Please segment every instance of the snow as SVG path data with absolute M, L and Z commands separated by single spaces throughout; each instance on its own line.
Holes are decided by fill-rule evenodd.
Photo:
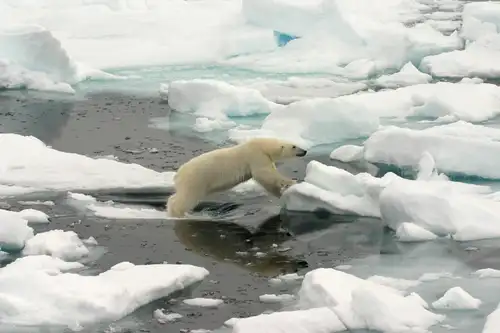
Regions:
M 466 310 L 469 309 L 477 309 L 482 304 L 481 300 L 477 299 L 473 297 L 463 289 L 459 287 L 453 287 L 448 290 L 441 298 L 432 303 L 432 307 L 436 309 Z
M 319 268 L 307 273 L 298 294 L 299 298 L 299 310 L 278 312 L 240 319 L 234 325 L 233 332 L 249 332 L 257 330 L 263 330 L 269 332 L 337 332 L 347 330 L 361 330 L 365 329 L 386 332 L 395 332 L 404 331 L 411 328 L 423 331 L 443 320 L 444 316 L 433 313 L 424 308 L 420 300 L 413 297 L 404 298 L 398 290 L 374 282 L 361 279 L 347 273 L 333 269 Z
M 413 167 L 417 166 L 423 153 L 427 152 L 432 156 L 438 169 L 444 173 L 459 174 L 496 179 L 500 178 L 500 172 L 496 167 L 500 162 L 494 158 L 500 153 L 500 130 L 479 125 L 475 125 L 464 122 L 455 122 L 455 123 L 432 127 L 427 129 L 419 130 L 390 126 L 374 133 L 364 144 L 364 158 L 371 163 L 379 163 L 393 165 L 400 167 Z
M 420 72 L 410 61 L 402 67 L 400 71 L 391 75 L 383 75 L 375 80 L 375 84 L 381 87 L 386 88 L 395 88 L 414 85 L 419 84 L 423 84 L 428 83 L 433 79 L 430 75 Z
M 0 249 L 5 252 L 16 252 L 22 250 L 26 241 L 27 241 L 34 236 L 34 230 L 28 225 L 28 221 L 20 216 L 19 213 L 7 211 L 0 209 Z
M 57 229 L 36 234 L 35 236 L 27 240 L 21 254 L 26 256 L 31 255 L 48 255 L 59 258 L 66 261 L 73 261 L 81 259 L 89 254 L 89 250 L 74 231 L 65 231 Z
M 3 296 L 1 301 L 2 315 L 2 325 L 62 325 L 74 328 L 104 320 L 114 321 L 122 318 L 141 306 L 154 300 L 162 298 L 203 279 L 209 272 L 203 268 L 187 265 L 156 264 L 152 265 L 137 265 L 127 262 L 122 262 L 95 276 L 77 274 L 65 271 L 83 266 L 78 263 L 69 263 L 57 258 L 42 255 L 25 257 L 18 259 L 0 270 L 0 292 Z
M 219 306 L 225 302 L 221 299 L 201 298 L 194 298 L 190 299 L 187 299 L 183 300 L 183 303 L 190 306 L 201 307 L 210 307 L 210 308 Z
M 138 188 L 157 187 L 172 188 L 174 172 L 166 172 L 160 173 L 137 164 L 129 164 L 102 158 L 93 158 L 78 154 L 59 151 L 51 148 L 35 137 L 8 133 L 0 134 L 0 154 L 2 158 L 0 162 L 0 184 L 16 186 L 35 189 L 39 191 L 48 190 L 58 191 L 79 190 L 91 190 L 111 188 Z
M 259 300 L 264 303 L 276 303 L 287 302 L 295 300 L 295 296 L 290 294 L 282 294 L 278 295 L 274 294 L 265 294 L 259 296 Z

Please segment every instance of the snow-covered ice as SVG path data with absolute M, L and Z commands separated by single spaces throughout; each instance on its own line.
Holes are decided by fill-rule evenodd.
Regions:
M 78 154 L 59 151 L 51 148 L 35 137 L 6 133 L 0 135 L 0 154 L 2 158 L 0 162 L 0 183 L 6 185 L 13 185 L 35 189 L 39 191 L 50 190 L 59 191 L 76 190 L 91 190 L 111 188 L 138 188 L 155 187 L 172 188 L 174 172 L 167 171 L 162 173 L 149 169 L 137 164 L 129 164 L 102 158 L 93 158 Z
M 113 321 L 122 318 L 139 307 L 157 299 L 162 298 L 203 279 L 208 273 L 206 269 L 194 266 L 161 264 L 147 265 L 137 265 L 127 262 L 122 262 L 95 276 L 75 274 L 67 271 L 71 269 L 82 268 L 82 264 L 65 262 L 58 258 L 41 255 L 25 257 L 18 259 L 0 270 L 0 282 L 2 325 L 62 325 L 74 328 L 105 320 Z
M 397 232 L 398 237 L 403 237 L 403 241 L 414 240 L 435 239 L 432 234 L 443 237 L 450 236 L 459 241 L 473 240 L 500 237 L 500 203 L 490 188 L 486 186 L 472 185 L 451 181 L 435 172 L 429 172 L 428 177 L 415 180 L 404 179 L 392 173 L 387 173 L 381 178 L 374 177 L 367 173 L 353 174 L 333 166 L 327 166 L 316 161 L 312 161 L 308 164 L 304 181 L 289 188 L 283 193 L 283 205 L 289 211 L 314 211 L 321 208 L 336 214 L 357 215 L 381 218 L 384 223 Z M 435 169 L 433 164 L 430 169 Z
M 405 297 L 396 289 L 358 278 L 350 274 L 333 269 L 320 268 L 307 273 L 298 294 L 299 298 L 299 310 L 278 312 L 269 314 L 264 314 L 235 321 L 233 332 L 251 332 L 257 330 L 266 330 L 270 332 L 337 332 L 346 330 L 367 329 L 388 332 L 403 331 L 412 328 L 424 331 L 430 327 L 442 321 L 445 317 L 431 312 L 424 308 L 421 302 L 414 297 Z
M 28 221 L 20 216 L 18 212 L 13 212 L 0 209 L 0 250 L 7 252 L 16 252 L 22 250 L 27 240 L 28 240 L 34 236 L 33 228 L 28 225 Z
M 386 88 L 395 88 L 414 85 L 419 84 L 423 84 L 428 83 L 432 80 L 431 76 L 425 73 L 420 72 L 410 61 L 402 67 L 400 71 L 391 75 L 383 75 L 375 80 L 375 84 L 381 87 Z
M 500 160 L 495 159 L 500 153 L 500 130 L 460 121 L 453 123 L 420 130 L 416 130 L 391 126 L 376 132 L 365 142 L 363 156 L 369 162 L 386 164 L 401 167 L 416 167 L 425 151 L 433 157 L 436 166 L 441 172 L 497 179 L 500 179 L 500 170 L 495 166 L 500 164 Z
M 473 297 L 463 289 L 459 287 L 453 287 L 448 290 L 441 298 L 432 303 L 432 307 L 436 309 L 442 309 L 459 310 L 461 309 L 465 310 L 470 309 L 476 309 L 480 306 L 482 302 L 478 299 Z
M 73 261 L 81 259 L 89 254 L 89 250 L 86 246 L 74 231 L 65 231 L 56 229 L 36 234 L 35 236 L 27 240 L 21 254 L 26 256 L 33 255 L 47 255 L 59 258 L 66 261 Z

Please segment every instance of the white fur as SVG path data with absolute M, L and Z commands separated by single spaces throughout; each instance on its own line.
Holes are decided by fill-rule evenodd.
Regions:
M 176 193 L 168 199 L 167 208 L 169 217 L 182 217 L 196 206 L 202 199 L 210 194 L 228 190 L 239 184 L 252 178 L 263 186 L 272 195 L 279 197 L 284 189 L 294 184 L 295 181 L 283 176 L 277 171 L 274 162 L 299 155 L 302 150 L 290 142 L 269 138 L 257 138 L 232 147 L 219 149 L 197 156 L 181 166 L 174 177 Z

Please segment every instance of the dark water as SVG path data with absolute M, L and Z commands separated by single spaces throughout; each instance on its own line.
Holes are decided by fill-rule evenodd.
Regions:
M 160 300 L 145 306 L 117 323 L 103 323 L 84 330 L 88 332 L 120 331 L 137 332 L 178 332 L 184 329 L 216 329 L 231 317 L 245 317 L 280 308 L 278 304 L 262 304 L 257 297 L 263 294 L 295 293 L 301 282 L 276 286 L 269 284 L 269 278 L 282 273 L 297 272 L 302 275 L 309 270 L 321 267 L 332 267 L 354 258 L 359 258 L 371 254 L 385 254 L 393 252 L 394 244 L 390 235 L 378 220 L 322 214 L 280 214 L 277 201 L 269 196 L 251 197 L 230 193 L 224 193 L 213 197 L 204 206 L 235 216 L 244 216 L 225 223 L 202 221 L 135 220 L 114 220 L 82 215 L 63 203 L 63 197 L 57 195 L 32 199 L 53 200 L 57 205 L 34 207 L 49 214 L 53 218 L 49 225 L 36 226 L 38 232 L 53 229 L 74 230 L 82 238 L 93 236 L 106 251 L 100 258 L 88 265 L 98 273 L 122 261 L 129 261 L 135 264 L 168 263 L 184 263 L 204 267 L 210 271 L 210 275 L 199 285 L 172 298 Z M 36 98 L 28 93 L 17 92 L 0 95 L 0 132 L 13 132 L 25 135 L 34 135 L 58 150 L 89 155 L 114 155 L 124 162 L 133 162 L 158 171 L 173 170 L 193 156 L 216 147 L 213 143 L 182 130 L 160 130 L 148 126 L 151 118 L 166 116 L 170 113 L 167 105 L 156 99 L 144 99 L 128 96 L 105 94 L 89 95 L 85 101 L 61 101 Z M 140 202 L 162 207 L 166 193 L 98 193 L 98 198 L 105 200 L 111 199 L 124 202 Z M 282 172 L 299 180 L 303 178 L 307 161 L 314 159 L 332 164 L 326 156 L 308 156 L 307 159 L 291 161 L 278 167 Z M 193 297 L 224 298 L 224 304 L 216 309 L 196 308 L 183 305 L 182 299 Z M 159 307 L 185 316 L 175 323 L 159 324 L 151 315 Z M 13 209 L 27 208 L 14 201 L 7 200 Z M 267 253 L 264 257 L 256 256 L 257 251 Z M 158 149 L 158 153 L 149 152 L 150 147 Z M 343 166 L 350 171 L 357 172 L 353 167 Z M 248 252 L 243 257 L 235 252 Z

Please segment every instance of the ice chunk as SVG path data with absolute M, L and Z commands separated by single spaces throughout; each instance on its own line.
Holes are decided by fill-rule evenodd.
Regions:
M 7 133 L 9 134 L 0 134 L 0 154 L 2 158 L 0 162 L 0 184 L 6 184 L 33 188 L 39 190 L 50 190 L 63 191 L 79 189 L 84 190 L 111 188 L 128 188 L 157 187 L 171 188 L 173 184 L 173 178 L 174 172 L 157 172 L 136 164 L 127 164 L 107 159 L 97 159 L 73 153 L 58 151 L 47 146 L 41 141 L 34 137 Z
M 183 303 L 190 306 L 205 307 L 217 307 L 225 302 L 221 299 L 201 298 L 193 298 L 191 299 L 184 299 Z
M 175 321 L 183 317 L 181 314 L 175 313 L 168 313 L 168 314 L 164 312 L 164 309 L 157 309 L 153 312 L 153 316 L 159 323 L 163 324 Z
M 103 321 L 115 321 L 129 314 L 138 308 L 154 300 L 162 298 L 203 279 L 209 272 L 203 268 L 194 266 L 161 264 L 149 265 L 136 265 L 129 263 L 121 263 L 96 276 L 82 275 L 71 273 L 63 273 L 64 270 L 81 267 L 80 263 L 67 263 L 59 259 L 46 256 L 29 256 L 17 260 L 0 270 L 0 285 L 2 317 L 2 323 L 8 325 L 61 325 L 73 327 Z
M 345 145 L 338 148 L 331 152 L 330 157 L 330 159 L 338 160 L 346 163 L 355 161 L 359 160 L 363 158 L 363 147 L 361 146 L 349 145 Z
M 295 296 L 290 294 L 282 294 L 278 295 L 274 294 L 265 294 L 259 296 L 259 300 L 264 303 L 274 303 L 287 302 L 291 301 L 295 299 Z
M 463 289 L 459 287 L 453 287 L 448 290 L 441 298 L 432 303 L 432 306 L 436 309 L 450 309 L 454 310 L 465 309 L 477 309 L 481 305 L 482 301 L 473 297 Z
M 251 88 L 239 87 L 232 85 L 222 81 L 205 79 L 196 79 L 194 80 L 184 80 L 174 81 L 169 84 L 167 97 L 169 105 L 172 109 L 181 112 L 191 112 L 198 116 L 201 116 L 212 119 L 224 119 L 228 116 L 246 116 L 258 114 L 268 114 L 282 106 L 265 99 L 259 91 Z
M 482 333 L 497 333 L 500 328 L 500 303 L 499 306 L 491 313 L 487 316 L 485 325 L 483 330 Z
M 195 123 L 193 127 L 194 130 L 201 133 L 210 132 L 215 130 L 219 130 L 228 129 L 232 127 L 236 126 L 236 123 L 230 120 L 212 119 L 204 117 L 198 117 L 200 118 L 196 118 Z
M 450 189 L 440 189 L 418 182 L 411 182 L 403 186 L 396 183 L 391 184 L 384 189 L 380 195 L 380 210 L 382 218 L 387 225 L 396 231 L 402 223 L 409 221 L 439 236 L 451 235 L 456 240 L 461 241 L 500 237 L 500 203 L 474 193 L 468 193 Z
M 26 241 L 25 247 L 22 252 L 23 255 L 48 255 L 59 258 L 66 261 L 71 261 L 78 260 L 88 255 L 89 250 L 79 238 L 77 234 L 73 231 L 53 230 L 41 233 L 40 233 Z
M 34 236 L 34 232 L 32 228 L 28 226 L 28 221 L 15 212 L 12 212 L 0 209 L 0 250 L 7 252 L 16 252 L 22 250 L 25 244 L 25 242 Z
M 428 83 L 433 79 L 430 75 L 420 72 L 410 61 L 402 67 L 400 71 L 394 74 L 390 75 L 383 75 L 374 81 L 375 84 L 381 87 L 388 88 L 394 88 Z
M 29 222 L 27 223 L 48 223 L 50 222 L 49 217 L 48 215 L 41 211 L 33 209 L 25 209 L 19 212 L 18 211 L 19 216 L 23 218 Z
M 302 332 L 315 333 L 338 332 L 346 330 L 346 328 L 331 309 L 324 307 L 319 307 L 304 310 L 275 312 L 270 314 L 263 314 L 251 317 L 238 319 L 234 324 L 232 332 L 237 333 L 271 332 L 274 333 L 298 333 Z
M 275 111 L 266 117 L 260 130 L 243 130 L 233 129 L 229 131 L 230 138 L 237 141 L 242 137 L 246 138 L 264 136 L 269 136 L 287 139 L 298 143 L 307 145 L 337 142 L 348 139 L 361 137 L 369 135 L 379 128 L 379 118 L 366 106 L 354 105 L 345 101 L 342 97 L 334 99 L 318 98 L 296 102 Z
M 404 298 L 409 299 L 410 299 L 418 303 L 423 307 L 427 309 L 429 308 L 428 304 L 420 295 L 415 292 L 413 292 L 409 294 L 409 295 Z
M 396 230 L 396 236 L 399 241 L 404 242 L 411 242 L 426 241 L 436 239 L 437 237 L 436 235 L 426 229 L 421 227 L 418 224 L 405 222 L 399 225 Z
M 495 160 L 495 156 L 500 156 L 500 130 L 486 127 L 481 125 L 474 125 L 461 122 L 443 125 L 421 130 L 414 130 L 406 128 L 387 127 L 373 134 L 365 143 L 364 157 L 368 162 L 395 165 L 401 167 L 414 167 L 419 164 L 422 154 L 429 153 L 434 159 L 436 168 L 446 173 L 469 175 L 495 179 L 500 178 L 500 171 L 495 167 L 500 161 Z M 485 156 L 490 156 L 486 161 Z
M 50 91 L 66 93 L 75 93 L 74 89 L 67 83 L 63 82 L 56 82 L 49 78 L 46 73 L 34 71 L 30 71 L 18 65 L 9 62 L 9 61 L 0 59 L 0 90 L 9 89 L 26 89 L 44 91 Z
M 487 269 L 480 269 L 474 272 L 474 274 L 478 276 L 480 278 L 500 278 L 500 270 L 498 270 L 490 268 L 485 268 Z
M 335 313 L 342 318 L 342 322 L 346 324 L 350 330 L 365 329 L 384 331 L 402 331 L 411 327 L 424 330 L 444 319 L 442 315 L 437 315 L 425 309 L 419 302 L 404 297 L 395 289 L 369 281 L 360 279 L 350 274 L 332 269 L 317 269 L 307 273 L 299 293 L 301 305 L 307 307 L 329 307 L 335 309 Z

